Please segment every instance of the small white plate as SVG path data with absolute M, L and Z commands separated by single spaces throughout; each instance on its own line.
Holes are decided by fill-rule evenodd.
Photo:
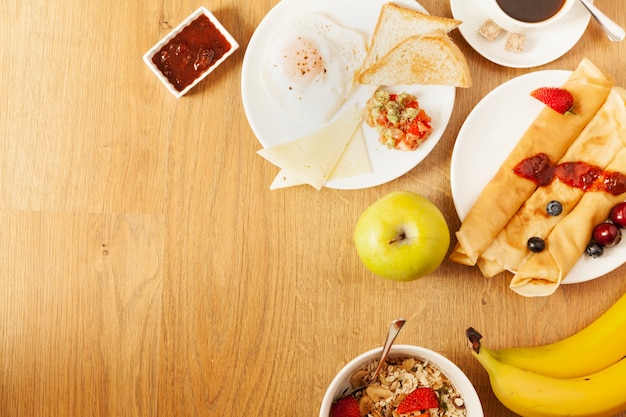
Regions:
M 319 125 L 304 122 L 288 116 L 280 107 L 276 105 L 263 87 L 260 70 L 269 40 L 275 29 L 289 19 L 310 12 L 319 13 L 345 27 L 356 31 L 362 35 L 366 45 L 375 26 L 381 6 L 389 0 L 369 0 L 365 3 L 361 0 L 282 0 L 268 12 L 255 31 L 249 43 L 243 60 L 241 85 L 244 110 L 251 128 L 263 147 L 267 147 L 290 141 L 318 129 Z M 328 181 L 324 187 L 339 189 L 359 189 L 376 186 L 398 178 L 419 164 L 432 150 L 440 139 L 448 124 L 453 109 L 456 91 L 455 87 L 439 86 L 405 85 L 387 89 L 391 91 L 400 92 L 405 91 L 416 96 L 422 108 L 432 117 L 433 133 L 416 151 L 406 152 L 388 149 L 379 143 L 377 133 L 366 125 L 362 125 L 373 173 Z M 371 86 L 359 86 L 347 102 L 364 101 L 362 97 L 371 95 Z M 397 0 L 395 4 L 425 12 L 424 8 L 413 0 Z
M 143 55 L 143 60 L 145 63 L 165 86 L 177 99 L 183 96 L 218 67 L 223 62 L 239 48 L 239 44 L 207 7 L 200 6 L 191 14 L 180 23 Z M 206 70 L 202 73 L 191 83 L 182 90 L 177 90 L 174 86 L 155 64 L 151 61 L 154 55 L 201 15 L 207 16 L 209 20 L 224 37 L 230 45 L 230 49 L 226 52 Z
M 470 1 L 466 0 L 449 0 L 453 17 L 463 22 L 459 28 L 462 35 L 471 47 L 488 60 L 503 66 L 515 68 L 528 68 L 542 65 L 557 59 L 566 53 L 577 43 L 584 33 L 590 20 L 590 14 L 580 2 L 576 2 L 566 16 L 547 28 L 538 29 L 527 32 L 524 51 L 520 53 L 504 50 L 506 32 L 501 33 L 494 41 L 488 41 L 478 33 L 479 28 L 488 18 L 488 13 L 482 4 L 483 0 Z
M 518 140 L 542 109 L 543 104 L 529 95 L 533 89 L 544 86 L 561 86 L 572 72 L 561 70 L 549 70 L 529 73 L 510 80 L 494 89 L 481 100 L 470 113 L 460 130 L 451 157 L 451 189 L 454 204 L 460 219 L 464 219 L 482 190 L 491 179 L 516 144 Z M 626 262 L 626 240 L 614 247 L 605 249 L 603 256 L 595 259 L 584 254 L 563 281 L 564 284 L 584 282 L 605 275 Z

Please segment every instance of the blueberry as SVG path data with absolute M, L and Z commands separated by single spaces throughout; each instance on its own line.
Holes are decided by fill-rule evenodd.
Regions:
M 527 246 L 528 248 L 531 252 L 536 253 L 542 252 L 545 248 L 545 241 L 542 239 L 538 237 L 530 237 L 527 242 Z
M 593 258 L 597 258 L 603 255 L 604 249 L 602 245 L 597 242 L 593 241 L 591 241 L 587 246 L 586 248 L 586 252 L 589 256 Z
M 561 214 L 563 208 L 561 203 L 555 200 L 552 200 L 547 204 L 546 209 L 548 215 L 553 216 L 557 216 Z

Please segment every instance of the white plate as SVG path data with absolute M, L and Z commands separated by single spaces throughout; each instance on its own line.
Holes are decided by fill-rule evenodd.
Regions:
M 455 207 L 460 219 L 464 219 L 482 190 L 491 179 L 527 128 L 543 108 L 543 104 L 529 95 L 530 91 L 541 86 L 561 86 L 572 71 L 551 70 L 533 72 L 515 78 L 497 87 L 482 99 L 470 113 L 460 130 L 451 157 L 451 190 Z M 621 266 L 626 260 L 626 240 L 615 247 L 606 249 L 602 257 L 594 259 L 584 254 L 563 281 L 564 284 L 584 282 L 601 276 Z
M 542 65 L 557 59 L 569 51 L 580 39 L 587 28 L 590 18 L 590 14 L 579 1 L 575 3 L 569 13 L 549 27 L 527 32 L 524 51 L 519 53 L 504 50 L 505 34 L 500 34 L 498 38 L 490 42 L 478 34 L 478 30 L 488 17 L 487 11 L 482 5 L 483 0 L 450 0 L 452 15 L 457 19 L 463 21 L 459 29 L 466 41 L 482 56 L 495 63 L 503 66 L 517 68 L 528 68 Z
M 273 31 L 288 19 L 309 12 L 319 13 L 341 25 L 361 33 L 365 43 L 368 43 L 382 6 L 387 0 L 282 0 L 265 16 L 255 31 L 249 43 L 243 60 L 241 85 L 244 110 L 250 125 L 262 146 L 267 147 L 293 140 L 320 127 L 289 118 L 285 112 L 274 104 L 262 84 L 260 70 L 268 41 Z M 406 152 L 388 149 L 378 143 L 378 136 L 374 129 L 362 124 L 373 172 L 369 174 L 329 181 L 325 186 L 329 188 L 342 189 L 358 189 L 376 186 L 398 178 L 419 164 L 432 150 L 440 139 L 449 121 L 454 104 L 456 89 L 448 86 L 432 86 L 408 85 L 395 87 L 388 89 L 397 92 L 405 91 L 416 96 L 420 104 L 432 118 L 433 133 L 416 151 Z M 369 98 L 371 86 L 359 86 L 348 101 L 358 100 L 362 101 L 365 93 Z M 393 3 L 426 12 L 417 2 L 410 0 L 400 0 Z

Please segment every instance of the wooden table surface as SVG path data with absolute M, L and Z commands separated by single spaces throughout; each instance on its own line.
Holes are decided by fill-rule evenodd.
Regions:
M 527 299 L 508 290 L 508 275 L 485 280 L 478 270 L 445 261 L 433 275 L 408 283 L 396 283 L 371 275 L 359 261 L 352 243 L 352 231 L 359 214 L 376 199 L 394 190 L 412 190 L 429 198 L 443 210 L 452 232 L 460 226 L 452 201 L 449 175 L 451 152 L 462 123 L 475 105 L 493 88 L 514 77 L 541 69 L 572 69 L 586 56 L 626 87 L 626 43 L 610 43 L 593 20 L 579 43 L 560 59 L 538 68 L 512 69 L 493 64 L 471 49 L 457 30 L 451 35 L 466 55 L 475 84 L 470 88 L 458 90 L 451 120 L 441 141 L 423 163 L 395 181 L 373 188 L 349 191 L 303 187 L 272 191 L 267 188 L 278 170 L 255 153 L 260 147 L 247 122 L 241 102 L 240 78 L 244 52 L 257 25 L 277 0 L 213 0 L 207 3 L 189 1 L 54 0 L 1 2 L 0 213 L 0 416 L 317 416 L 325 389 L 342 365 L 361 352 L 381 345 L 390 320 L 401 316 L 409 319 L 397 342 L 426 346 L 454 360 L 475 384 L 488 417 L 512 416 L 492 394 L 486 373 L 470 355 L 463 332 L 469 325 L 478 328 L 493 347 L 547 343 L 574 333 L 600 315 L 626 291 L 625 267 L 590 282 L 563 286 L 551 297 Z M 141 60 L 143 53 L 200 5 L 208 6 L 241 44 L 241 48 L 188 95 L 176 101 Z M 595 3 L 622 25 L 626 25 L 626 14 L 620 0 L 599 0 Z M 422 0 L 422 5 L 434 15 L 452 16 L 447 0 Z

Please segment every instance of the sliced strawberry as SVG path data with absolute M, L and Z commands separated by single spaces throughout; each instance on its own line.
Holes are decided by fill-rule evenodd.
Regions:
M 425 410 L 433 408 L 439 408 L 439 401 L 434 389 L 427 387 L 418 387 L 417 389 L 408 394 L 406 398 L 399 404 L 396 410 L 398 414 L 403 414 L 421 410 Z
M 537 99 L 549 107 L 561 114 L 569 113 L 573 113 L 574 101 L 572 94 L 568 90 L 557 87 L 541 87 L 534 90 L 530 94 L 531 96 Z
M 330 413 L 331 417 L 360 417 L 359 405 L 356 399 L 351 396 L 347 396 L 336 401 L 331 407 Z

